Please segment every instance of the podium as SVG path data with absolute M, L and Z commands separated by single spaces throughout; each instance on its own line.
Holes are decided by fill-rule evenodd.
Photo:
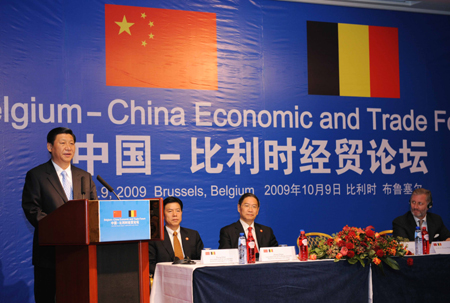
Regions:
M 148 240 L 164 240 L 163 226 L 162 197 L 156 199 L 108 201 L 74 200 L 68 202 L 48 215 L 39 222 L 39 245 L 54 245 L 56 250 L 56 294 L 57 302 L 72 303 L 86 302 L 99 303 L 109 302 L 122 303 L 149 303 L 149 275 Z M 131 226 L 140 226 L 144 229 L 148 229 L 148 235 L 144 236 L 135 233 Z M 146 211 L 136 211 L 137 203 L 141 207 L 147 205 Z M 110 211 L 111 207 L 115 209 L 124 209 L 129 210 L 122 215 L 123 211 L 119 210 Z M 111 218 L 105 218 L 104 212 L 111 213 Z M 140 218 L 139 213 L 146 213 Z M 119 239 L 115 239 L 116 231 Z

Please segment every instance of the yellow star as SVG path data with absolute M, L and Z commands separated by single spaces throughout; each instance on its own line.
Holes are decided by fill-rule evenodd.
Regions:
M 128 23 L 126 19 L 125 14 L 122 21 L 123 22 L 115 22 L 116 24 L 120 26 L 119 36 L 123 31 L 127 32 L 131 36 L 130 27 L 135 24 L 133 23 Z
M 151 33 L 150 35 L 149 33 L 149 39 L 153 39 L 154 37 L 155 36 Z
M 141 45 L 145 47 L 147 45 L 146 41 L 142 41 Z
M 146 14 L 145 13 L 141 13 L 141 18 L 145 19 L 146 18 Z
M 155 26 L 154 25 L 154 22 L 150 21 L 148 25 L 151 27 Z

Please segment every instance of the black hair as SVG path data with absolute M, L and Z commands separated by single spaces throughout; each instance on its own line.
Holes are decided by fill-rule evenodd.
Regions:
M 170 196 L 168 197 L 163 200 L 163 203 L 164 209 L 166 205 L 170 203 L 178 203 L 180 205 L 181 209 L 182 212 L 183 210 L 183 205 L 182 201 L 178 198 L 176 197 Z
M 49 143 L 53 145 L 57 135 L 62 134 L 68 134 L 72 135 L 74 142 L 76 142 L 76 138 L 71 129 L 64 127 L 58 127 L 53 129 L 48 133 L 47 138 L 47 143 Z
M 258 207 L 260 207 L 260 202 L 256 195 L 255 195 L 252 193 L 246 193 L 242 195 L 239 200 L 238 204 L 241 205 L 245 198 L 250 197 L 252 197 L 256 199 L 258 204 Z

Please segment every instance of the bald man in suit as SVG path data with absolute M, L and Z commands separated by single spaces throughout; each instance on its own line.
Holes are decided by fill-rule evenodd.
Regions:
M 55 302 L 56 284 L 55 259 L 55 250 L 54 246 L 40 246 L 38 236 L 38 222 L 43 218 L 70 200 L 83 199 L 97 200 L 97 196 L 96 187 L 91 175 L 87 172 L 71 165 L 71 161 L 75 154 L 75 144 L 76 138 L 71 129 L 61 127 L 50 130 L 47 136 L 47 148 L 51 156 L 51 160 L 34 168 L 27 172 L 22 197 L 22 206 L 25 214 L 28 220 L 35 229 L 33 241 L 33 255 L 32 262 L 34 266 L 34 286 L 35 300 L 37 303 L 44 302 Z M 67 182 L 67 195 L 63 187 L 61 174 L 65 171 Z M 87 192 L 84 198 L 81 189 L 81 183 L 83 179 L 84 187 Z
M 185 228 L 180 226 L 182 219 L 183 203 L 178 197 L 168 197 L 163 200 L 165 225 L 164 231 L 165 235 L 163 241 L 157 241 L 149 242 L 149 252 L 150 274 L 154 274 L 157 262 L 173 262 L 176 256 L 180 259 L 183 259 L 188 257 L 193 260 L 199 260 L 201 256 L 201 252 L 204 246 L 204 245 L 199 234 L 196 230 Z M 178 241 L 181 250 L 178 255 L 176 254 L 175 241 Z
M 259 200 L 253 193 L 246 193 L 240 197 L 238 205 L 238 211 L 240 214 L 240 220 L 227 226 L 223 227 L 220 231 L 219 249 L 238 248 L 238 241 L 240 233 L 244 233 L 247 239 L 248 233 L 248 228 L 252 227 L 252 235 L 256 237 L 256 243 L 258 251 L 262 247 L 275 247 L 279 245 L 274 234 L 272 228 L 254 222 L 259 212 L 260 204 Z

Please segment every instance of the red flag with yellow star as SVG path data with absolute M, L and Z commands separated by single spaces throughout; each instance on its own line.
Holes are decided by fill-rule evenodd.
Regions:
M 146 87 L 209 90 L 217 90 L 217 58 L 216 17 L 215 13 L 185 11 L 105 4 L 105 39 L 106 73 L 106 85 L 111 86 Z

